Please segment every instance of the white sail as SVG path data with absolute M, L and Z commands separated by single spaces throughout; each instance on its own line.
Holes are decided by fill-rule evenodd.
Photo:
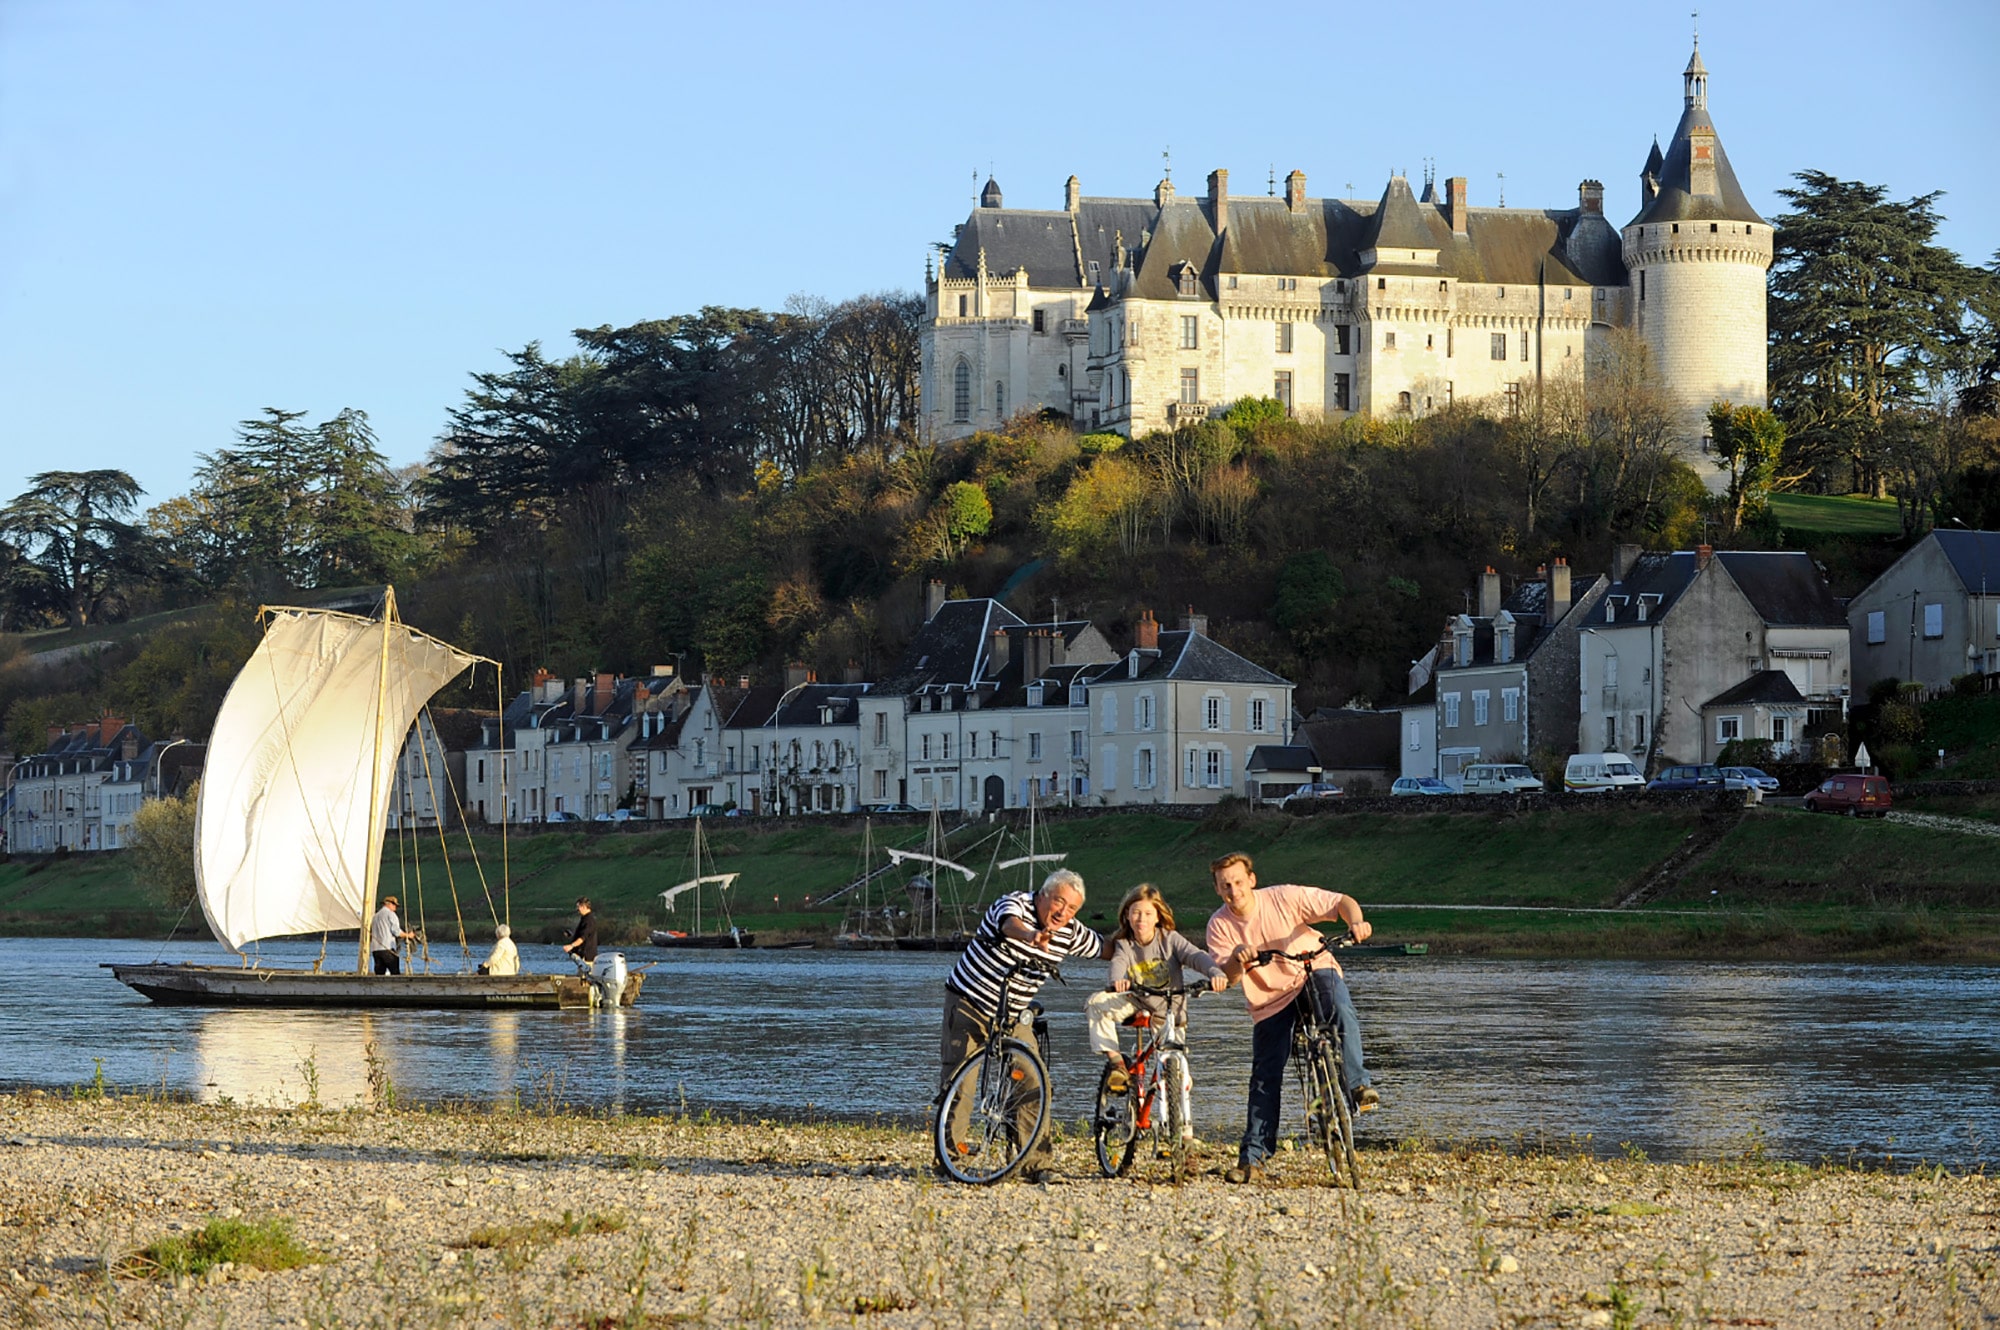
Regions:
M 416 716 L 439 688 L 479 659 L 399 624 L 328 611 L 273 610 L 261 643 L 230 687 L 211 735 L 197 809 L 195 865 L 201 903 L 214 935 L 235 949 L 257 938 L 358 927 L 382 850 L 377 831 L 391 798 L 395 763 Z
M 888 849 L 886 852 L 893 863 L 915 862 L 931 864 L 938 868 L 959 872 L 968 881 L 977 876 L 975 871 L 961 864 L 936 855 L 897 849 Z
M 727 890 L 741 874 L 732 872 L 724 874 L 701 875 L 683 882 L 660 893 L 659 897 L 666 909 L 670 911 L 674 911 L 676 898 L 689 891 L 698 889 L 701 885 L 714 884 L 723 890 Z
M 1003 870 L 1025 864 L 1042 863 L 1046 862 L 1060 864 L 1066 860 L 1066 852 L 1024 855 L 998 862 L 995 866 L 995 870 Z

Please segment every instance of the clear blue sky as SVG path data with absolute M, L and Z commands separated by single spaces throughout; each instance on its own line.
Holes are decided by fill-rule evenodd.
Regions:
M 1072 171 L 1090 195 L 1149 193 L 1168 147 L 1183 191 L 1225 165 L 1239 194 L 1299 167 L 1314 193 L 1376 197 L 1392 170 L 1469 176 L 1473 202 L 1524 205 L 1570 207 L 1581 177 L 1603 179 L 1614 224 L 1636 212 L 1636 177 L 1652 138 L 1675 127 L 1691 21 L 1675 6 L 1518 7 L 1450 0 L 1424 7 L 1013 4 L 959 28 L 964 11 L 932 5 L 316 0 L 0 0 L 0 502 L 45 468 L 123 467 L 158 501 L 186 491 L 198 455 L 231 443 L 236 422 L 272 405 L 326 417 L 345 406 L 366 410 L 393 462 L 420 460 L 474 372 L 533 339 L 562 351 L 572 328 L 666 316 L 711 303 L 774 307 L 798 291 L 833 297 L 921 285 L 925 243 L 949 237 L 990 165 L 1013 206 L 1056 207 Z M 1995 183 L 2000 5 L 1913 0 L 1896 6 L 1835 1 L 1718 6 L 1700 19 L 1714 119 L 1740 179 L 1767 216 L 1791 173 L 1808 167 L 1887 186 L 1896 197 L 1943 189 L 1944 241 L 1978 263 L 2000 248 L 2000 189 Z

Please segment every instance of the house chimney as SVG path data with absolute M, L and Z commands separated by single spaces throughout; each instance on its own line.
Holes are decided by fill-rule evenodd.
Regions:
M 651 667 L 651 676 L 656 679 L 675 677 L 676 672 L 676 666 L 669 664 L 656 664 Z
M 1175 197 L 1174 187 L 1170 179 L 1164 178 L 1156 185 L 1155 196 L 1156 208 L 1164 209 L 1174 201 Z
M 1545 606 L 1545 622 L 1552 626 L 1560 621 L 1568 612 L 1571 602 L 1571 571 L 1565 558 L 1558 557 L 1547 571 L 1547 592 Z
M 1203 636 L 1207 636 L 1208 630 L 1208 617 L 1204 614 L 1199 615 L 1195 613 L 1192 606 L 1188 606 L 1181 620 L 1180 626 L 1181 630 L 1194 633 Z
M 1491 619 L 1499 613 L 1501 605 L 1501 577 L 1493 566 L 1487 565 L 1480 577 L 1478 592 L 1478 617 Z
M 607 710 L 615 696 L 616 688 L 616 678 L 615 674 L 599 672 L 596 676 L 591 708 L 592 714 L 601 715 Z
M 1012 637 L 1005 628 L 995 628 L 992 632 L 988 650 L 988 668 L 989 676 L 996 676 L 1007 667 L 1011 660 Z
M 1612 567 L 1612 581 L 1620 581 L 1624 579 L 1636 562 L 1641 553 L 1641 546 L 1634 544 L 1619 544 L 1614 547 Z
M 53 751 L 66 733 L 65 726 L 50 723 L 47 727 L 47 746 L 45 751 Z
M 1697 546 L 1695 551 L 1696 557 L 1696 566 L 1698 572 L 1705 570 L 1709 565 L 1713 556 L 1713 546 L 1704 543 Z
M 844 673 L 844 682 L 850 685 L 862 683 L 864 680 L 862 667 L 858 661 L 850 659 L 846 665 Z
M 1455 176 L 1446 180 L 1448 207 L 1453 236 L 1464 237 L 1468 234 L 1468 183 L 1466 177 Z
M 1593 215 L 1602 217 L 1603 213 L 1604 187 L 1601 182 L 1593 179 L 1586 179 L 1579 184 L 1579 205 L 1581 213 L 1587 216 Z
M 1159 625 L 1150 609 L 1142 609 L 1134 631 L 1134 643 L 1136 650 L 1157 652 L 1159 645 Z
M 1040 678 L 1047 668 L 1047 631 L 1040 628 L 1029 628 L 1024 635 L 1022 681 L 1024 685 L 1031 683 Z
M 139 750 L 139 738 L 136 731 L 123 735 L 120 745 L 122 761 L 132 761 L 137 758 Z
M 1067 180 L 1065 188 L 1066 211 L 1072 214 L 1080 212 L 1081 192 L 1078 177 L 1073 174 Z
M 736 687 L 740 690 L 748 691 L 752 685 L 752 680 L 750 675 L 746 674 L 738 675 L 736 682 Z
M 1713 128 L 1695 127 L 1689 131 L 1689 194 L 1698 197 L 1715 197 L 1719 195 L 1716 143 L 1716 136 Z
M 1286 177 L 1286 200 L 1289 213 L 1297 214 L 1304 211 L 1306 202 L 1306 176 L 1302 171 L 1294 170 Z
M 803 663 L 791 662 L 786 665 L 785 672 L 785 685 L 788 691 L 811 681 L 811 673 Z
M 928 623 L 938 612 L 945 602 L 945 585 L 941 578 L 930 578 L 926 585 L 925 606 L 925 622 Z
M 1228 228 L 1228 170 L 1218 169 L 1211 172 L 1208 178 L 1209 199 L 1213 215 L 1214 228 L 1218 236 Z
M 586 706 L 589 701 L 591 681 L 585 677 L 573 680 L 570 689 L 570 703 L 572 712 L 579 715 L 586 714 Z

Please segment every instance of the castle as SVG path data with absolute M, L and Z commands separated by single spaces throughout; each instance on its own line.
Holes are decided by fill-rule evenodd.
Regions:
M 993 427 L 1022 410 L 1056 409 L 1084 428 L 1134 435 L 1212 416 L 1243 396 L 1273 397 L 1294 413 L 1419 417 L 1459 399 L 1518 396 L 1583 364 L 1610 329 L 1630 329 L 1643 339 L 1677 410 L 1679 443 L 1693 460 L 1704 450 L 1705 410 L 1715 400 L 1766 403 L 1766 274 L 1772 260 L 1772 228 L 1746 200 L 1707 112 L 1708 76 L 1697 45 L 1684 74 L 1684 111 L 1664 154 L 1656 140 L 1641 176 L 1641 209 L 1620 231 L 1605 219 L 1603 184 L 1584 179 L 1572 209 L 1470 207 L 1465 177 L 1426 182 L 1420 198 L 1398 174 L 1375 202 L 1308 198 L 1303 172 L 1289 173 L 1281 195 L 1231 197 L 1227 170 L 1210 173 L 1206 195 L 1183 197 L 1163 178 L 1150 199 L 1086 198 L 1072 175 L 1061 211 L 1008 209 L 993 179 L 928 282 L 921 370 L 926 431 L 939 442 Z

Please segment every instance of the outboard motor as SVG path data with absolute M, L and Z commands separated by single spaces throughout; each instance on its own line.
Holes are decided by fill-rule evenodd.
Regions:
M 591 966 L 588 978 L 596 998 L 601 1005 L 614 1008 L 620 1005 L 627 978 L 627 969 L 624 954 L 612 952 L 601 955 Z

